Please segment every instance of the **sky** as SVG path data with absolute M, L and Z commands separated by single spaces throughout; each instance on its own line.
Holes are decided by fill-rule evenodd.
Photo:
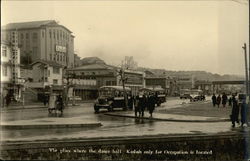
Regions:
M 55 20 L 70 29 L 75 37 L 75 52 L 82 58 L 95 56 L 103 59 L 106 63 L 114 65 L 119 65 L 125 56 L 132 56 L 139 66 L 144 67 L 155 68 L 179 71 L 196 70 L 222 74 L 229 74 L 244 75 L 244 52 L 242 48 L 243 44 L 249 42 L 248 0 L 220 0 L 170 1 L 166 0 L 156 1 L 131 0 L 107 1 L 91 1 L 81 0 L 69 1 L 65 0 L 57 1 L 13 1 L 2 1 L 1 18 L 1 24 L 4 25 L 8 23 L 42 20 Z

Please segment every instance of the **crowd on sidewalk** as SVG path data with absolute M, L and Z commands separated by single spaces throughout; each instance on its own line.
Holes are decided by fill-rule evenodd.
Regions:
M 232 127 L 235 127 L 236 125 L 236 123 L 241 124 L 241 126 L 245 125 L 244 124 L 248 125 L 247 118 L 247 106 L 246 99 L 245 95 L 239 94 L 235 93 L 228 97 L 224 92 L 221 97 L 220 93 L 216 98 L 215 94 L 213 94 L 212 99 L 212 103 L 215 108 L 216 106 L 219 108 L 220 108 L 220 104 L 222 104 L 222 107 L 225 108 L 228 102 L 228 107 L 232 107 L 232 109 L 231 113 L 230 118 L 232 122 Z M 239 116 L 241 117 L 240 121 L 239 120 Z M 241 123 L 239 122 L 241 121 Z

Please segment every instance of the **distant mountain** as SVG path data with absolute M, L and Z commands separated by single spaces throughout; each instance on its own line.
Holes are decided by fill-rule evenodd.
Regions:
M 97 57 L 86 57 L 82 59 L 81 58 L 80 63 L 82 65 L 97 64 L 106 64 L 103 60 Z
M 147 71 L 146 74 L 146 76 L 148 72 L 151 77 L 153 75 L 149 73 L 153 73 L 156 76 L 161 77 L 165 76 L 174 77 L 190 77 L 194 76 L 195 79 L 198 80 L 214 81 L 225 80 L 243 80 L 245 79 L 244 76 L 232 75 L 227 75 L 229 74 L 224 75 L 214 74 L 209 72 L 203 71 L 171 71 L 163 69 L 155 69 L 139 67 L 138 70 L 143 71 Z

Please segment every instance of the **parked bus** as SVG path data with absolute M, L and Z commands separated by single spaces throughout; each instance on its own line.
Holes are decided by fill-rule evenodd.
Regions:
M 99 95 L 97 99 L 94 104 L 94 109 L 96 113 L 99 112 L 100 109 L 107 109 L 108 111 L 112 111 L 116 108 L 121 108 L 124 110 L 126 110 L 125 103 L 124 95 L 124 91 L 122 86 L 104 86 L 99 88 Z M 132 107 L 131 89 L 127 87 L 125 87 L 125 90 L 127 94 L 128 102 L 128 107 L 132 109 L 131 105 Z

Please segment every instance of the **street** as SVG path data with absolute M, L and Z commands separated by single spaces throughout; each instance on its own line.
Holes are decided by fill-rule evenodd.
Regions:
M 2 112 L 2 123 L 15 123 L 24 124 L 38 122 L 52 122 L 51 119 L 56 120 L 62 123 L 68 123 L 73 121 L 78 123 L 93 122 L 97 122 L 103 125 L 99 127 L 71 128 L 39 129 L 2 130 L 2 141 L 29 141 L 40 140 L 63 139 L 91 138 L 100 137 L 110 137 L 135 136 L 177 134 L 187 134 L 218 133 L 232 131 L 230 122 L 220 121 L 216 122 L 195 122 L 191 123 L 187 122 L 178 122 L 172 121 L 168 122 L 164 121 L 147 120 L 143 119 L 123 117 L 107 116 L 108 113 L 126 113 L 120 110 L 112 112 L 107 112 L 105 109 L 98 114 L 94 114 L 93 103 L 84 103 L 77 106 L 66 108 L 64 111 L 63 116 L 49 115 L 47 109 L 47 108 L 32 109 L 12 110 Z M 214 108 L 210 106 L 210 102 L 200 102 L 190 103 L 189 100 L 182 100 L 178 98 L 169 98 L 167 102 L 156 108 L 153 118 L 158 116 L 175 109 L 186 109 L 189 107 L 208 105 L 208 108 Z M 174 118 L 183 117 L 186 113 L 178 115 L 173 110 Z M 229 107 L 228 109 L 220 109 L 218 110 L 230 111 Z M 184 116 L 191 119 L 196 116 Z M 146 110 L 145 117 L 150 116 Z M 132 113 L 134 112 L 130 111 L 128 112 Z

